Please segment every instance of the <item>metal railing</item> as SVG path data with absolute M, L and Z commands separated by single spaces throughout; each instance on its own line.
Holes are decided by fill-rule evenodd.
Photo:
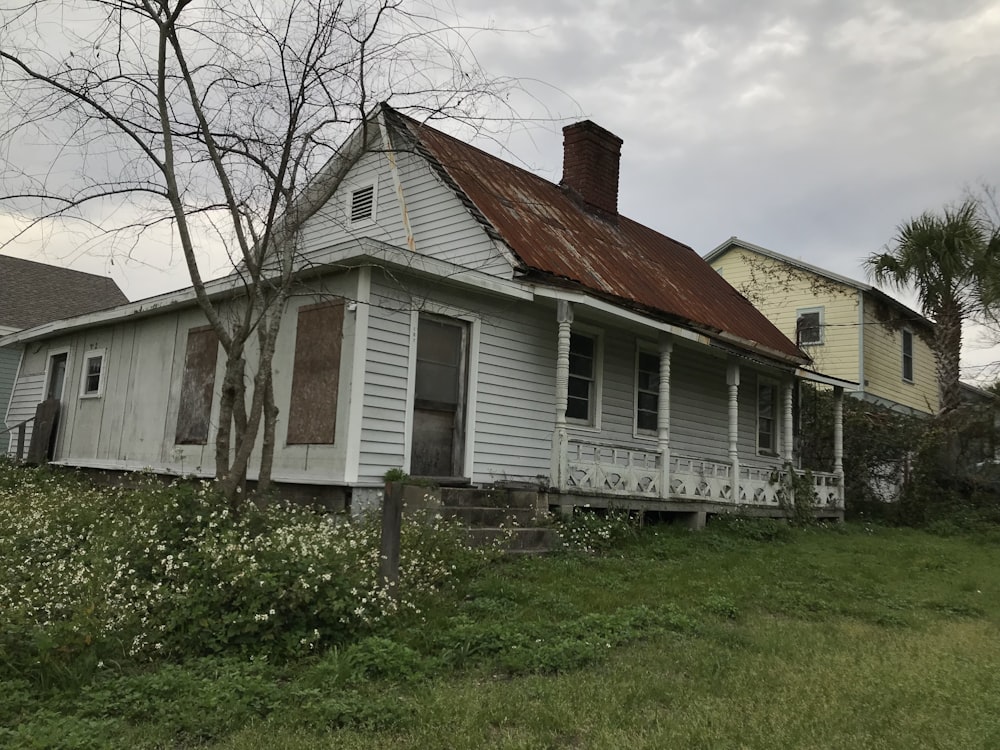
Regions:
M 10 427 L 0 430 L 0 440 L 4 436 L 13 433 L 16 429 L 16 448 L 13 454 L 14 459 L 21 462 L 24 458 L 24 452 L 26 448 L 26 429 L 28 424 L 34 422 L 35 418 L 34 416 L 30 418 Z M 9 447 L 6 450 L 0 451 L 0 454 L 10 454 Z

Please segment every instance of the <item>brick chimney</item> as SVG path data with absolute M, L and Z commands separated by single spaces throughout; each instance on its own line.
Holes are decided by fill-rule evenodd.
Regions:
M 618 215 L 617 201 L 618 195 L 620 155 L 623 140 L 589 120 L 585 120 L 564 127 L 564 158 L 562 184 L 576 194 L 582 201 L 587 209 L 605 218 L 615 220 Z

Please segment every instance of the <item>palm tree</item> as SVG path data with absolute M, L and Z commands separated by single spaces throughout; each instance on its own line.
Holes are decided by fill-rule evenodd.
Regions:
M 959 205 L 946 207 L 942 213 L 926 212 L 898 226 L 896 236 L 883 252 L 874 254 L 865 261 L 866 268 L 875 281 L 901 290 L 912 289 L 916 292 L 923 313 L 935 322 L 933 345 L 940 390 L 940 414 L 948 413 L 960 405 L 959 372 L 963 321 L 992 318 L 997 307 L 1000 269 L 1000 230 L 990 225 L 979 201 L 970 197 Z

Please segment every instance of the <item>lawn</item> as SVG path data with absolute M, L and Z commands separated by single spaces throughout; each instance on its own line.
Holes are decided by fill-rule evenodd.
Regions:
M 467 566 L 417 607 L 352 631 L 351 637 L 304 655 L 269 660 L 267 652 L 225 651 L 212 655 L 104 659 L 92 669 L 34 672 L 11 654 L 0 654 L 0 745 L 31 748 L 425 748 L 1000 748 L 1000 533 L 940 536 L 918 531 L 862 525 L 801 529 L 737 519 L 696 533 L 653 525 L 597 554 L 561 554 Z

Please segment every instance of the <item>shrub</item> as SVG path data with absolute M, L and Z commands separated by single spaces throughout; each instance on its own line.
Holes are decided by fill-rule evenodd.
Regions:
M 571 518 L 559 521 L 556 528 L 563 541 L 564 549 L 577 552 L 592 553 L 604 552 L 626 541 L 637 537 L 638 521 L 626 511 L 609 509 L 605 512 L 595 509 L 575 507 Z
M 248 503 L 233 512 L 208 483 L 166 485 L 150 478 L 135 489 L 98 489 L 70 477 L 0 465 L 0 645 L 0 675 L 72 683 L 104 661 L 223 654 L 255 655 L 279 660 L 309 653 L 371 633 L 389 618 L 405 613 L 419 614 L 426 599 L 459 572 L 481 563 L 484 554 L 468 550 L 459 531 L 446 521 L 409 518 L 403 524 L 398 595 L 394 598 L 378 580 L 379 534 L 377 519 L 356 523 L 306 507 L 276 503 L 262 509 Z

